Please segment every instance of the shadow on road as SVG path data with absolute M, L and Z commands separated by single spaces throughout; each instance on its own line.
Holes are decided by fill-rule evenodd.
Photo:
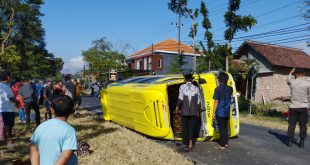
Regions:
M 284 144 L 286 145 L 288 142 L 288 137 L 287 136 L 280 133 L 269 130 L 268 133 L 274 136 Z M 296 140 L 296 138 L 294 138 L 292 142 L 297 145 L 298 144 Z
M 83 107 L 89 111 L 98 110 L 96 109 L 101 109 L 101 106 L 94 106 L 90 107 Z

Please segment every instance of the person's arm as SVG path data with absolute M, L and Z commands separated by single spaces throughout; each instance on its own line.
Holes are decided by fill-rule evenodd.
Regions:
M 40 165 L 40 158 L 39 151 L 37 146 L 33 144 L 31 144 L 30 147 L 30 160 L 32 165 Z
M 292 80 L 294 79 L 294 75 L 293 77 L 295 70 L 295 66 L 290 72 L 288 76 L 287 82 L 290 86 Z
M 43 94 L 44 100 L 48 101 L 47 92 L 46 87 L 44 87 L 43 90 Z
M 182 105 L 184 96 L 183 90 L 182 87 L 181 89 L 182 85 L 179 90 L 179 94 L 177 103 L 175 111 L 175 114 L 177 114 L 180 109 L 181 105 Z
M 59 159 L 56 161 L 55 165 L 66 165 L 68 161 L 69 161 L 71 156 L 73 153 L 73 151 L 71 150 L 67 150 L 63 151 Z
M 17 101 L 15 97 L 12 97 L 8 99 L 10 100 L 10 101 L 14 103 L 18 102 Z
M 215 118 L 215 114 L 218 104 L 218 100 L 214 100 L 214 107 L 213 120 Z
M 220 97 L 219 92 L 217 87 L 214 92 L 214 97 L 213 95 L 214 102 L 213 117 L 214 120 L 215 116 L 218 104 L 219 97 L 219 95 Z

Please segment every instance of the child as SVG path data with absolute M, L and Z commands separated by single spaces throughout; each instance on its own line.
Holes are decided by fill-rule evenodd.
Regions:
M 17 102 L 17 106 L 19 117 L 19 121 L 22 122 L 26 122 L 25 118 L 24 105 L 22 97 L 19 93 L 20 88 L 21 86 L 21 82 L 16 82 L 12 87 L 12 91 L 14 95 L 16 98 Z
M 74 105 L 73 101 L 70 97 L 66 96 L 61 96 L 56 98 L 52 102 L 52 112 L 55 116 L 55 118 L 44 122 L 37 128 L 31 138 L 30 153 L 31 164 L 35 165 L 40 164 L 48 165 L 61 164 L 73 165 L 77 164 L 77 157 L 74 153 L 75 150 L 77 150 L 77 143 L 76 132 L 74 128 L 67 123 L 67 120 L 70 114 L 74 113 Z

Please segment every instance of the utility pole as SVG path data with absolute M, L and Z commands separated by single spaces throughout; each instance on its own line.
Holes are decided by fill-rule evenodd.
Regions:
M 180 56 L 180 39 L 181 25 L 181 16 L 179 13 L 178 24 L 178 56 Z
M 194 42 L 195 38 L 195 22 L 193 17 L 192 22 L 192 44 L 194 55 L 194 69 L 196 72 L 197 62 L 195 50 L 195 40 Z
M 229 73 L 229 56 L 228 58 L 229 54 L 227 54 L 225 58 L 225 65 L 226 69 L 225 67 L 227 73 L 228 71 Z M 229 41 L 227 47 L 228 51 L 226 52 L 230 52 L 231 46 L 231 41 Z

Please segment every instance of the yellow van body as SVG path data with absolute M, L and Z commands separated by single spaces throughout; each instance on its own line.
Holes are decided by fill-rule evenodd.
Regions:
M 172 117 L 174 110 L 170 104 L 174 104 L 171 99 L 169 103 L 169 93 L 178 94 L 178 87 L 184 83 L 184 79 L 182 75 L 167 75 L 163 76 L 144 76 L 131 78 L 120 82 L 111 84 L 105 89 L 101 91 L 101 101 L 104 120 L 111 121 L 151 137 L 173 140 L 181 140 L 181 137 L 175 134 L 172 127 Z M 200 74 L 200 79 L 206 80 L 206 83 L 200 85 L 202 96 L 203 104 L 201 136 L 198 140 L 211 139 L 218 139 L 219 135 L 212 126 L 212 117 L 214 113 L 214 101 L 213 99 L 214 89 L 218 86 L 217 77 L 218 72 L 210 72 L 206 73 Z M 230 138 L 239 135 L 239 113 L 235 83 L 231 75 L 229 73 L 229 78 L 228 85 L 233 88 L 232 103 L 229 121 L 229 132 Z M 198 82 L 198 75 L 194 75 L 195 79 L 194 81 Z M 174 91 L 170 91 L 173 86 Z

